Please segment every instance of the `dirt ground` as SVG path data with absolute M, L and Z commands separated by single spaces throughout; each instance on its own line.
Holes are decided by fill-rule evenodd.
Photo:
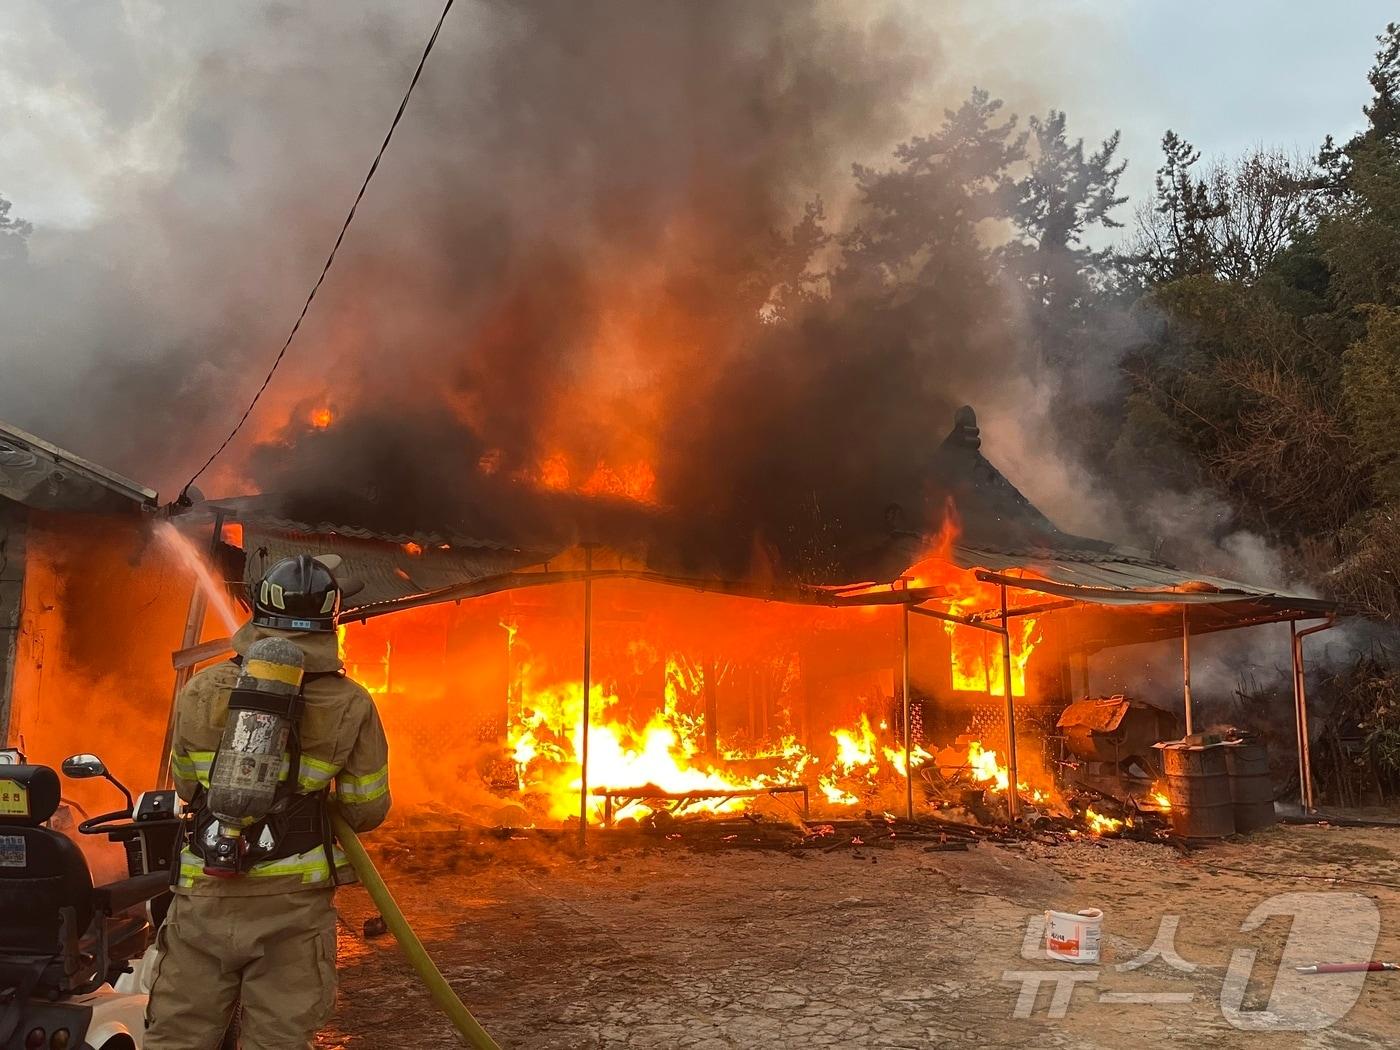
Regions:
M 730 1048 L 1148 1047 L 1159 1046 L 1385 1047 L 1400 1044 L 1400 973 L 1302 976 L 1293 965 L 1340 958 L 1400 960 L 1400 829 L 1282 827 L 1187 854 L 1155 842 L 985 843 L 964 852 L 927 852 L 923 844 L 799 854 L 741 849 L 701 853 L 666 842 L 659 849 L 610 852 L 604 843 L 585 861 L 530 843 L 507 843 L 494 855 L 456 861 L 452 872 L 433 856 L 386 866 L 386 877 L 444 973 L 503 1048 L 718 1050 Z M 340 993 L 337 1014 L 318 1046 L 348 1050 L 458 1045 L 387 936 L 365 940 L 361 926 L 373 912 L 362 889 L 341 891 Z M 1095 967 L 1045 961 L 1036 921 L 1047 907 L 1073 910 L 1093 906 L 1105 911 L 1102 962 Z M 1273 897 L 1269 915 L 1240 930 L 1250 913 Z M 1165 954 L 1130 968 L 1156 941 Z

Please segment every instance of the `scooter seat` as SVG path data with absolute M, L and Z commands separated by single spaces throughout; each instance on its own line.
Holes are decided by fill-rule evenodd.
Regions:
M 63 834 L 43 826 L 57 808 L 61 790 L 56 772 L 47 766 L 28 764 L 0 767 L 0 788 L 5 804 L 0 810 L 0 955 L 49 954 L 63 949 L 60 940 L 63 909 L 70 909 L 78 937 L 90 925 L 94 910 L 93 886 L 87 862 L 77 845 Z

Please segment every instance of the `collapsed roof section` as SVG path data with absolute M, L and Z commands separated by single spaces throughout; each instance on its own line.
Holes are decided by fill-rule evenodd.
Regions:
M 0 421 L 0 497 L 36 510 L 97 513 L 121 513 L 156 509 L 157 492 L 9 424 Z

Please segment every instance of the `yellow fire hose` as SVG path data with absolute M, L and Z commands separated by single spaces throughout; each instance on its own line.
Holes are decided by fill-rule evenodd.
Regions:
M 332 827 L 349 861 L 408 960 L 420 977 L 435 1003 L 441 1009 L 468 1046 L 480 1050 L 502 1050 L 499 1046 L 477 1021 L 453 991 L 408 923 L 355 833 L 335 805 L 329 808 Z

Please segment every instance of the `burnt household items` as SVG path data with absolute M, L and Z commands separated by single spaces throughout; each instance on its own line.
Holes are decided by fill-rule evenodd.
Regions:
M 1088 698 L 1069 704 L 1056 721 L 1067 753 L 1066 760 L 1071 779 L 1081 785 L 1115 797 L 1146 794 L 1161 773 L 1161 763 L 1155 748 L 1159 741 L 1177 739 L 1181 730 L 1176 714 L 1142 701 L 1118 695 L 1110 697 Z

